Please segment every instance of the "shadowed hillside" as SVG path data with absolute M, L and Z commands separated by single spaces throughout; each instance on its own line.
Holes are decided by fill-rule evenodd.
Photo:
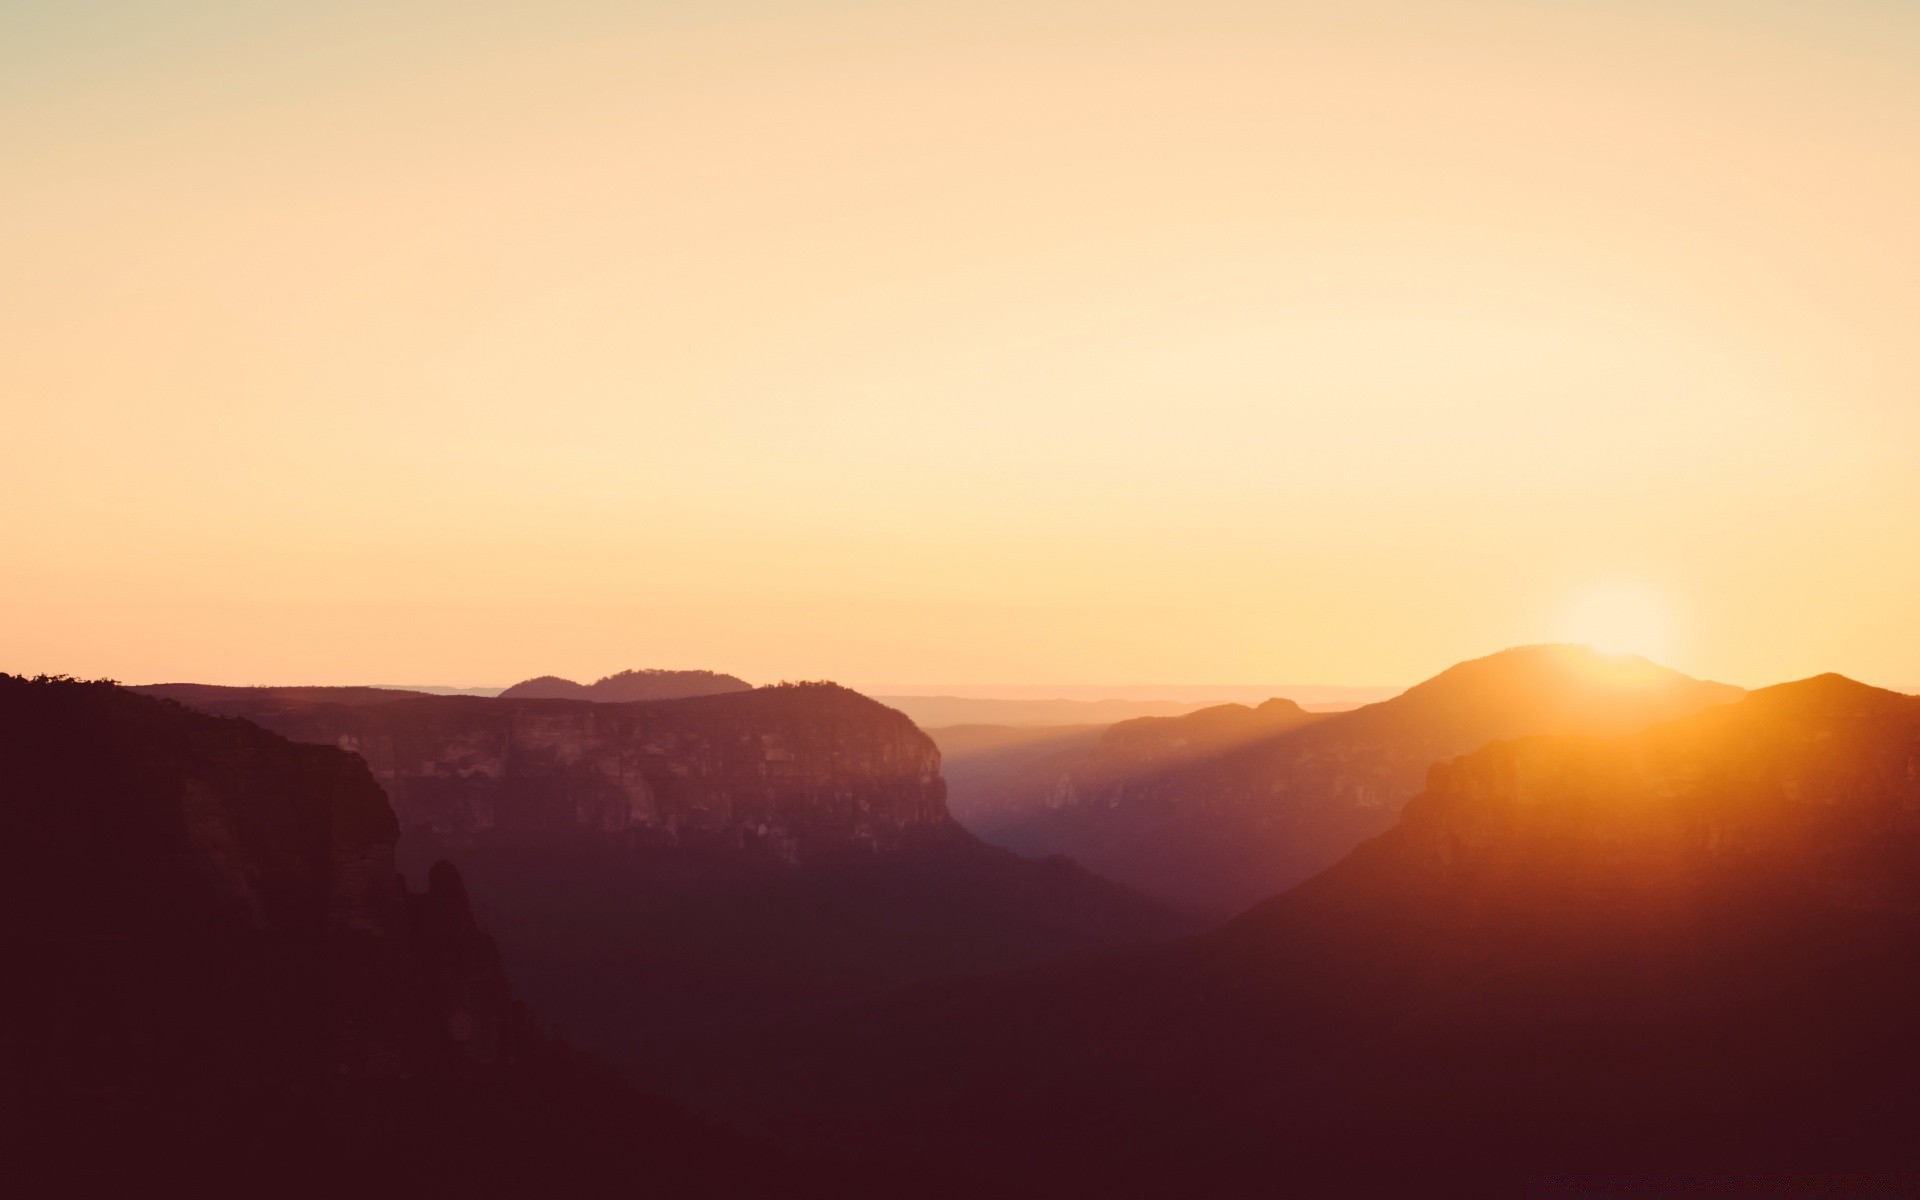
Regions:
M 0 677 L 0 1050 L 0 1147 L 6 1180 L 30 1194 L 99 1194 L 95 1189 L 195 1188 L 201 1194 L 525 1193 L 548 1187 L 636 1186 L 697 1195 L 761 1194 L 778 1179 L 809 1188 L 821 1178 L 632 1092 L 539 1036 L 510 992 L 493 943 L 475 923 L 462 877 L 447 862 L 432 866 L 424 892 L 408 892 L 393 868 L 397 822 L 362 760 L 332 747 L 295 744 L 246 722 L 205 716 L 107 684 Z

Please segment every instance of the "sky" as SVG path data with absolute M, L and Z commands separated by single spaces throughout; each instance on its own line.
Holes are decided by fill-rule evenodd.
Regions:
M 1920 9 L 1892 2 L 1024 3 L 172 3 L 0 0 L 0 669 L 151 681 L 500 684 L 543 672 L 590 679 L 628 666 L 705 667 L 748 677 L 1004 684 L 1408 684 L 1462 659 L 1537 640 L 1591 640 L 1749 687 L 1834 669 L 1880 685 L 1920 688 Z

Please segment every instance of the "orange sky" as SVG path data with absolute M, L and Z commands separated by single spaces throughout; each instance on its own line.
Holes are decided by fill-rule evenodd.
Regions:
M 1697 673 L 1752 685 L 1834 668 L 1879 684 L 1920 686 L 1920 14 L 1895 3 L 757 4 L 18 3 L 0 8 L 0 512 L 0 668 L 151 680 L 502 683 L 543 671 L 590 677 L 628 666 L 706 666 L 747 676 L 1004 683 L 1404 682 L 1514 642 L 1607 635 Z

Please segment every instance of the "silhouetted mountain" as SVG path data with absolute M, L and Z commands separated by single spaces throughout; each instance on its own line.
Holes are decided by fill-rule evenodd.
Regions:
M 1435 768 L 1396 826 L 1321 875 L 1201 939 L 927 993 L 844 1021 L 749 1044 L 713 1078 L 712 1103 L 804 1145 L 854 1144 L 930 1164 L 986 1194 L 1078 1195 L 1467 1194 L 1687 1194 L 1894 1195 L 1871 1180 L 1920 1178 L 1920 1032 L 1920 700 L 1828 676 L 1755 692 L 1744 700 L 1618 738 L 1565 735 L 1502 742 Z
M 704 670 L 672 670 L 647 669 L 625 671 L 604 677 L 589 686 L 555 676 L 543 676 L 521 682 L 498 693 L 503 697 L 513 699 L 572 699 L 611 703 L 675 699 L 750 690 L 751 685 L 735 677 Z
M 1614 657 L 1576 646 L 1535 646 L 1462 663 L 1390 700 L 1313 720 L 1292 712 L 1277 731 L 1261 735 L 1254 716 L 1218 720 L 1220 741 L 1199 753 L 1060 772 L 1056 762 L 992 799 L 969 796 L 965 810 L 975 828 L 997 843 L 1031 855 L 1064 854 L 1107 876 L 1196 911 L 1229 914 L 1323 869 L 1362 841 L 1390 827 L 1406 799 L 1419 790 L 1428 764 L 1503 738 L 1556 732 L 1620 733 L 1739 697 L 1740 690 L 1687 677 L 1635 657 Z
M 435 857 L 455 857 L 471 881 L 481 917 L 499 939 L 518 988 L 567 1037 L 626 1062 L 694 1034 L 886 992 L 920 980 L 1008 968 L 1083 948 L 1192 931 L 1189 919 L 1064 861 L 1033 862 L 979 842 L 948 817 L 937 748 L 901 714 L 834 684 L 801 684 L 646 704 L 424 696 L 375 706 L 314 703 L 273 690 L 197 692 L 201 702 L 257 720 L 294 739 L 340 746 L 363 755 L 390 796 L 404 830 L 400 855 L 415 869 Z
M 622 1086 L 536 1035 L 510 992 L 492 941 L 475 925 L 461 876 L 445 861 L 430 867 L 424 893 L 409 893 L 393 868 L 397 822 L 363 761 L 332 747 L 295 744 L 244 721 L 208 717 L 107 684 L 0 677 L 0 1158 L 0 1177 L 24 1194 L 87 1194 L 111 1186 L 174 1194 L 516 1193 L 605 1186 L 734 1195 L 811 1177 Z

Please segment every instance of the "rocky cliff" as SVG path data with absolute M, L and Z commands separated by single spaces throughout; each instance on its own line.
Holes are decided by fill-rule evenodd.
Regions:
M 6 1180 L 26 1194 L 102 1194 L 134 1188 L 208 1195 L 391 1193 L 527 1194 L 536 1187 L 664 1186 L 681 1194 L 764 1193 L 763 1160 L 657 1103 L 639 1098 L 536 1034 L 510 991 L 492 940 L 476 923 L 460 874 L 445 861 L 430 867 L 423 892 L 409 892 L 394 869 L 399 825 L 364 761 L 335 747 L 297 744 L 244 721 L 208 716 L 107 684 L 0 676 L 0 1155 Z
M 361 756 L 387 792 L 402 824 L 454 842 L 476 832 L 596 830 L 655 845 L 756 852 L 792 863 L 853 851 L 897 848 L 919 836 L 952 834 L 937 748 L 902 715 L 832 684 L 800 684 L 654 703 L 602 704 L 583 701 L 404 696 L 344 704 L 306 689 L 231 689 L 168 684 L 149 690 L 208 711 L 245 716 L 296 740 L 333 745 Z
M 358 695 L 346 704 L 304 689 L 231 689 L 172 685 L 158 690 L 207 710 L 244 715 L 287 736 L 362 755 L 390 795 L 402 826 L 401 863 L 411 877 L 436 857 L 458 860 L 521 993 L 569 1039 L 630 1066 L 644 1057 L 800 1011 L 867 1000 L 930 979 L 998 970 L 1096 946 L 1190 932 L 1190 919 L 1060 859 L 1038 863 L 978 842 L 947 815 L 939 750 L 902 714 L 834 684 L 801 684 L 669 701 L 609 704 L 562 700 Z
M 458 873 L 442 863 L 425 895 L 408 894 L 394 870 L 398 823 L 362 761 L 333 748 L 293 744 L 244 722 L 204 717 L 106 685 L 0 678 L 0 928 L 18 955 L 55 955 L 69 969 L 27 973 L 47 990 L 24 996 L 50 1025 L 13 1044 L 36 1058 L 21 1075 L 44 1082 L 88 1078 L 100 1089 L 140 1091 L 186 1071 L 222 1074 L 260 1086 L 327 1087 L 487 1067 L 509 1056 L 513 1007 L 492 948 L 458 902 Z M 172 977 L 175 950 L 190 946 L 193 954 L 228 954 L 259 969 L 233 968 L 221 978 Z M 79 978 L 115 980 L 129 992 L 114 999 L 66 990 Z M 116 1025 L 78 1035 L 61 1032 L 110 1002 Z M 60 1057 L 79 1046 L 91 1046 L 80 1061 Z

